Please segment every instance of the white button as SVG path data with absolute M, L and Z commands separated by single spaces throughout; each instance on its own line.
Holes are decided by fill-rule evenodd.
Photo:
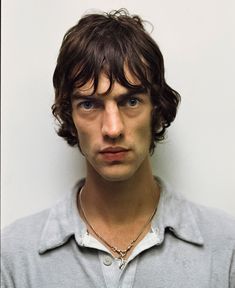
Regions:
M 109 256 L 105 256 L 103 259 L 103 264 L 107 266 L 110 266 L 112 263 L 113 262 L 111 257 Z

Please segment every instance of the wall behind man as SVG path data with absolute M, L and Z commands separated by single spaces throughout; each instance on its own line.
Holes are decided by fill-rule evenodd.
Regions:
M 234 130 L 235 116 L 234 77 L 235 73 L 234 0 L 164 1 L 141 1 L 129 0 L 121 1 L 43 0 L 3 0 L 2 5 L 2 212 L 2 227 L 18 218 L 51 206 L 72 188 L 77 179 L 85 175 L 85 167 L 82 158 L 76 149 L 69 148 L 55 133 L 55 125 L 50 109 L 53 99 L 52 76 L 63 34 L 86 12 L 101 10 L 107 11 L 124 7 L 150 21 L 155 27 L 152 34 L 159 44 L 165 58 L 166 76 L 168 83 L 182 94 L 182 101 L 176 121 L 169 130 L 168 137 L 164 143 L 158 145 L 157 151 L 152 159 L 155 174 L 160 175 L 190 199 L 196 202 L 225 210 L 235 216 L 235 139 Z M 151 26 L 147 27 L 151 32 Z

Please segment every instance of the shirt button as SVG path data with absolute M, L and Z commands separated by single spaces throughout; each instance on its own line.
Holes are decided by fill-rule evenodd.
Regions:
M 107 266 L 110 266 L 112 263 L 113 262 L 111 257 L 109 256 L 105 256 L 103 259 L 103 264 Z

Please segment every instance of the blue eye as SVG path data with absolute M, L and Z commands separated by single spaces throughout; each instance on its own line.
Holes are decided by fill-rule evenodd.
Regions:
M 79 107 L 80 107 L 85 110 L 90 110 L 94 108 L 94 104 L 90 101 L 83 101 L 85 102 L 81 102 L 79 105 Z
M 135 98 L 130 98 L 129 100 L 128 98 L 127 104 L 132 107 L 137 106 L 139 103 L 140 102 L 139 99 Z

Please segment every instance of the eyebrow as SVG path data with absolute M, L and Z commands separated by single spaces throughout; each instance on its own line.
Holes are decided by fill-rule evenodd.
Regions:
M 136 94 L 140 94 L 148 92 L 146 91 L 148 90 L 144 87 L 142 87 L 135 89 L 131 89 L 124 93 L 119 94 L 114 98 L 117 98 L 121 100 L 121 101 L 132 96 Z M 105 96 L 105 93 L 101 94 L 97 94 L 85 95 L 79 94 L 79 92 L 77 92 L 72 95 L 72 100 L 92 100 L 99 98 L 101 96 Z

